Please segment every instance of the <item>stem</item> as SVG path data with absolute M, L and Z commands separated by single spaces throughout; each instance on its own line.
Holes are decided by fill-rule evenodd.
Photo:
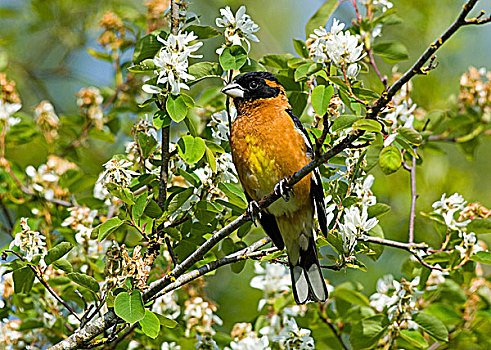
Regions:
M 27 265 L 33 272 L 35 276 L 39 281 L 55 299 L 63 305 L 70 313 L 76 317 L 78 321 L 81 321 L 81 319 L 66 302 L 62 299 L 57 294 L 51 287 L 44 278 L 44 276 L 37 270 L 35 266 L 28 264 Z M 25 261 L 24 257 L 14 251 L 10 250 L 4 250 L 5 253 L 9 253 L 13 254 L 19 258 L 20 260 Z
M 418 196 L 416 193 L 416 158 L 414 155 L 412 158 L 411 173 L 410 174 L 411 182 L 411 205 L 410 214 L 409 231 L 409 235 L 408 239 L 409 243 L 413 243 L 414 239 L 414 230 L 415 212 L 416 200 Z M 413 148 L 415 153 L 417 148 Z
M 388 86 L 387 81 L 387 77 L 383 76 L 382 75 L 379 70 L 374 58 L 373 53 L 371 48 L 367 48 L 366 51 L 367 51 L 370 62 L 370 63 L 374 69 L 374 70 L 382 83 L 384 86 L 386 90 Z

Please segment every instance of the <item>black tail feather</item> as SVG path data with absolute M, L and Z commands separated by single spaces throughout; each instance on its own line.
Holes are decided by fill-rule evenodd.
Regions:
M 327 286 L 326 286 L 318 260 L 316 248 L 313 237 L 310 236 L 308 250 L 300 250 L 300 259 L 294 267 L 290 262 L 290 270 L 292 281 L 293 294 L 297 304 L 304 304 L 310 301 L 316 302 L 319 301 L 325 301 L 328 296 Z

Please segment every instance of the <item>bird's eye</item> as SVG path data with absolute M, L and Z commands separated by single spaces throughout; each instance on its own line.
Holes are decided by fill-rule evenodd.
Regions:
M 258 83 L 255 81 L 251 81 L 249 84 L 249 88 L 253 90 L 258 88 Z

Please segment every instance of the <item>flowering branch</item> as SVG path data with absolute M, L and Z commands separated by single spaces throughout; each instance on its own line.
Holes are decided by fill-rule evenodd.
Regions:
M 145 301 L 151 300 L 190 281 L 222 266 L 245 259 L 263 256 L 273 250 L 254 251 L 267 243 L 267 239 L 256 242 L 257 246 L 251 252 L 250 250 L 253 245 L 219 260 L 211 262 L 187 273 L 185 273 L 220 241 L 229 235 L 249 220 L 249 216 L 245 213 L 215 233 L 180 264 L 174 267 L 172 271 L 162 278 L 152 283 L 144 296 Z M 454 23 L 448 28 L 436 42 L 430 45 L 427 49 L 409 70 L 383 93 L 373 106 L 368 108 L 366 118 L 375 119 L 400 88 L 417 74 L 428 74 L 423 68 L 428 59 L 461 27 L 470 24 L 484 24 L 485 20 L 466 20 L 466 17 L 478 0 L 469 0 Z M 78 330 L 68 338 L 53 346 L 49 349 L 74 349 L 92 339 L 116 323 L 118 318 L 113 311 L 108 311 L 104 316 L 92 321 Z M 349 147 L 365 133 L 360 130 L 355 130 L 326 152 L 321 155 L 291 176 L 287 181 L 286 186 L 292 187 L 316 168 L 325 163 L 333 157 Z M 365 242 L 384 245 L 406 250 L 414 254 L 416 249 L 428 249 L 427 243 L 405 243 L 388 240 L 376 237 L 363 236 L 359 238 Z M 162 176 L 164 167 L 168 162 L 168 152 L 164 154 L 166 146 L 162 145 L 162 158 L 161 181 L 159 197 L 159 205 L 164 203 L 162 195 L 166 189 L 162 187 L 165 180 Z M 260 210 L 265 209 L 281 197 L 273 191 L 261 199 L 258 203 Z M 173 0 L 172 4 L 173 28 L 177 28 L 174 16 L 177 7 Z M 163 133 L 163 142 L 168 139 L 164 138 L 165 127 Z

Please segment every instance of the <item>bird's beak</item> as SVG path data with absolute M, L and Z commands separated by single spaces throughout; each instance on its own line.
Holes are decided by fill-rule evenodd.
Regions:
M 224 87 L 221 91 L 223 93 L 233 98 L 243 98 L 244 96 L 244 90 L 239 84 L 235 83 L 232 82 Z

